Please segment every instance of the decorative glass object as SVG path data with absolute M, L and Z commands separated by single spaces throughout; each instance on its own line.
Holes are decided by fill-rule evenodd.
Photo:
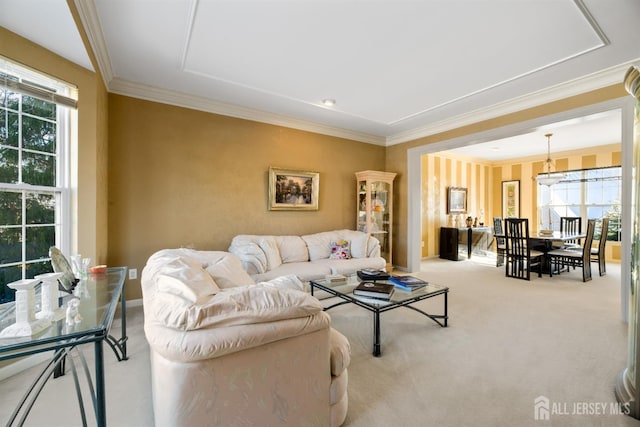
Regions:
M 76 278 L 81 279 L 87 279 L 89 271 L 89 266 L 92 258 L 83 258 L 80 254 L 69 257 L 71 258 L 71 264 L 73 272 Z
M 91 258 L 82 258 L 80 276 L 81 279 L 85 279 L 88 277 L 89 271 L 89 266 L 91 262 Z
M 15 290 L 15 323 L 4 329 L 0 333 L 0 338 L 17 337 L 25 337 L 35 335 L 50 326 L 51 322 L 49 319 L 36 319 L 35 312 L 35 286 L 41 281 L 37 279 L 25 279 L 7 284 L 8 287 Z
M 78 281 L 68 261 L 59 249 L 55 247 L 51 247 L 49 251 L 49 255 L 51 259 L 51 264 L 54 272 L 59 272 L 63 274 L 59 281 L 64 291 L 71 293 Z
M 82 317 L 79 312 L 80 300 L 76 298 L 72 298 L 74 299 L 69 300 L 67 304 L 66 313 L 66 322 L 67 326 L 73 326 L 80 323 L 82 321 Z
M 41 290 L 41 310 L 36 314 L 36 318 L 40 319 L 59 320 L 63 315 L 63 311 L 59 305 L 59 300 L 58 281 L 63 275 L 63 273 L 48 273 L 36 276 L 34 278 L 42 281 Z
M 74 275 L 76 278 L 80 278 L 81 276 L 82 255 L 79 254 L 70 256 L 72 270 Z

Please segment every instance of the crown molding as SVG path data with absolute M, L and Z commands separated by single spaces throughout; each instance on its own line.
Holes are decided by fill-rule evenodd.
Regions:
M 212 100 L 205 98 L 186 94 L 141 84 L 118 78 L 113 78 L 108 86 L 109 92 L 151 101 L 183 107 L 227 116 L 280 126 L 326 135 L 384 146 L 386 138 L 373 135 L 320 124 L 314 122 L 297 119 L 290 117 Z
M 171 91 L 137 83 L 114 77 L 113 69 L 96 8 L 95 0 L 73 0 L 102 75 L 105 85 L 110 92 L 142 99 L 244 119 L 291 128 L 383 146 L 390 146 L 403 143 L 545 104 L 622 82 L 625 73 L 629 66 L 640 63 L 640 58 L 573 80 L 456 116 L 441 120 L 425 126 L 393 134 L 387 137 L 358 132 L 258 110 Z
M 107 86 L 110 92 L 142 99 L 249 120 L 286 127 L 383 146 L 390 146 L 410 141 L 519 111 L 556 101 L 622 82 L 622 77 L 629 67 L 639 59 L 573 80 L 534 92 L 506 101 L 443 120 L 421 127 L 386 137 L 357 132 L 267 112 L 171 91 L 137 83 L 114 77 Z
M 103 78 L 105 86 L 109 88 L 109 83 L 114 77 L 113 69 L 112 65 L 96 9 L 95 0 L 74 0 L 74 3 L 97 62 L 98 67 Z
M 622 77 L 630 65 L 639 60 L 639 59 L 615 66 L 589 75 L 534 92 L 506 101 L 460 115 L 436 122 L 432 124 L 389 136 L 386 140 L 386 146 L 399 144 L 461 127 L 479 122 L 563 99 L 618 83 L 622 84 Z

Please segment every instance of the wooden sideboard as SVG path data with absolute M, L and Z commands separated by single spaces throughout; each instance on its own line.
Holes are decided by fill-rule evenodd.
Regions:
M 441 227 L 440 232 L 440 258 L 457 261 L 463 259 L 471 258 L 474 250 L 480 250 L 485 251 L 490 249 L 492 245 L 493 239 L 492 231 L 491 227 L 465 227 L 461 228 L 451 227 Z M 461 258 L 460 245 L 467 247 L 466 258 L 464 256 L 464 251 Z

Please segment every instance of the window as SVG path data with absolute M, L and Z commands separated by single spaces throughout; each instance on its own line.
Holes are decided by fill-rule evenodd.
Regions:
M 548 227 L 551 217 L 551 229 L 559 230 L 560 217 L 566 216 L 575 217 L 581 217 L 584 225 L 588 219 L 600 219 L 608 216 L 610 220 L 607 240 L 616 241 L 621 241 L 621 201 L 622 187 L 621 166 L 571 171 L 565 172 L 565 178 L 558 183 L 551 186 L 539 185 L 538 198 L 538 204 L 541 208 L 539 216 L 544 227 Z M 596 229 L 594 239 L 600 239 L 600 230 Z
M 61 104 L 72 105 L 74 101 L 66 97 L 73 89 L 54 80 L 38 74 L 0 58 L 0 303 L 14 300 L 14 291 L 5 285 L 17 280 L 32 278 L 36 275 L 52 271 L 48 254 L 50 246 L 57 246 L 64 250 L 68 245 L 70 230 L 68 218 L 69 193 L 66 155 L 69 143 L 70 108 Z

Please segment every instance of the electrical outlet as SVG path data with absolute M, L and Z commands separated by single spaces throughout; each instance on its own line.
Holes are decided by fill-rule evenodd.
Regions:
M 129 269 L 129 279 L 132 280 L 136 280 L 137 278 L 137 269 L 133 268 L 134 269 Z

